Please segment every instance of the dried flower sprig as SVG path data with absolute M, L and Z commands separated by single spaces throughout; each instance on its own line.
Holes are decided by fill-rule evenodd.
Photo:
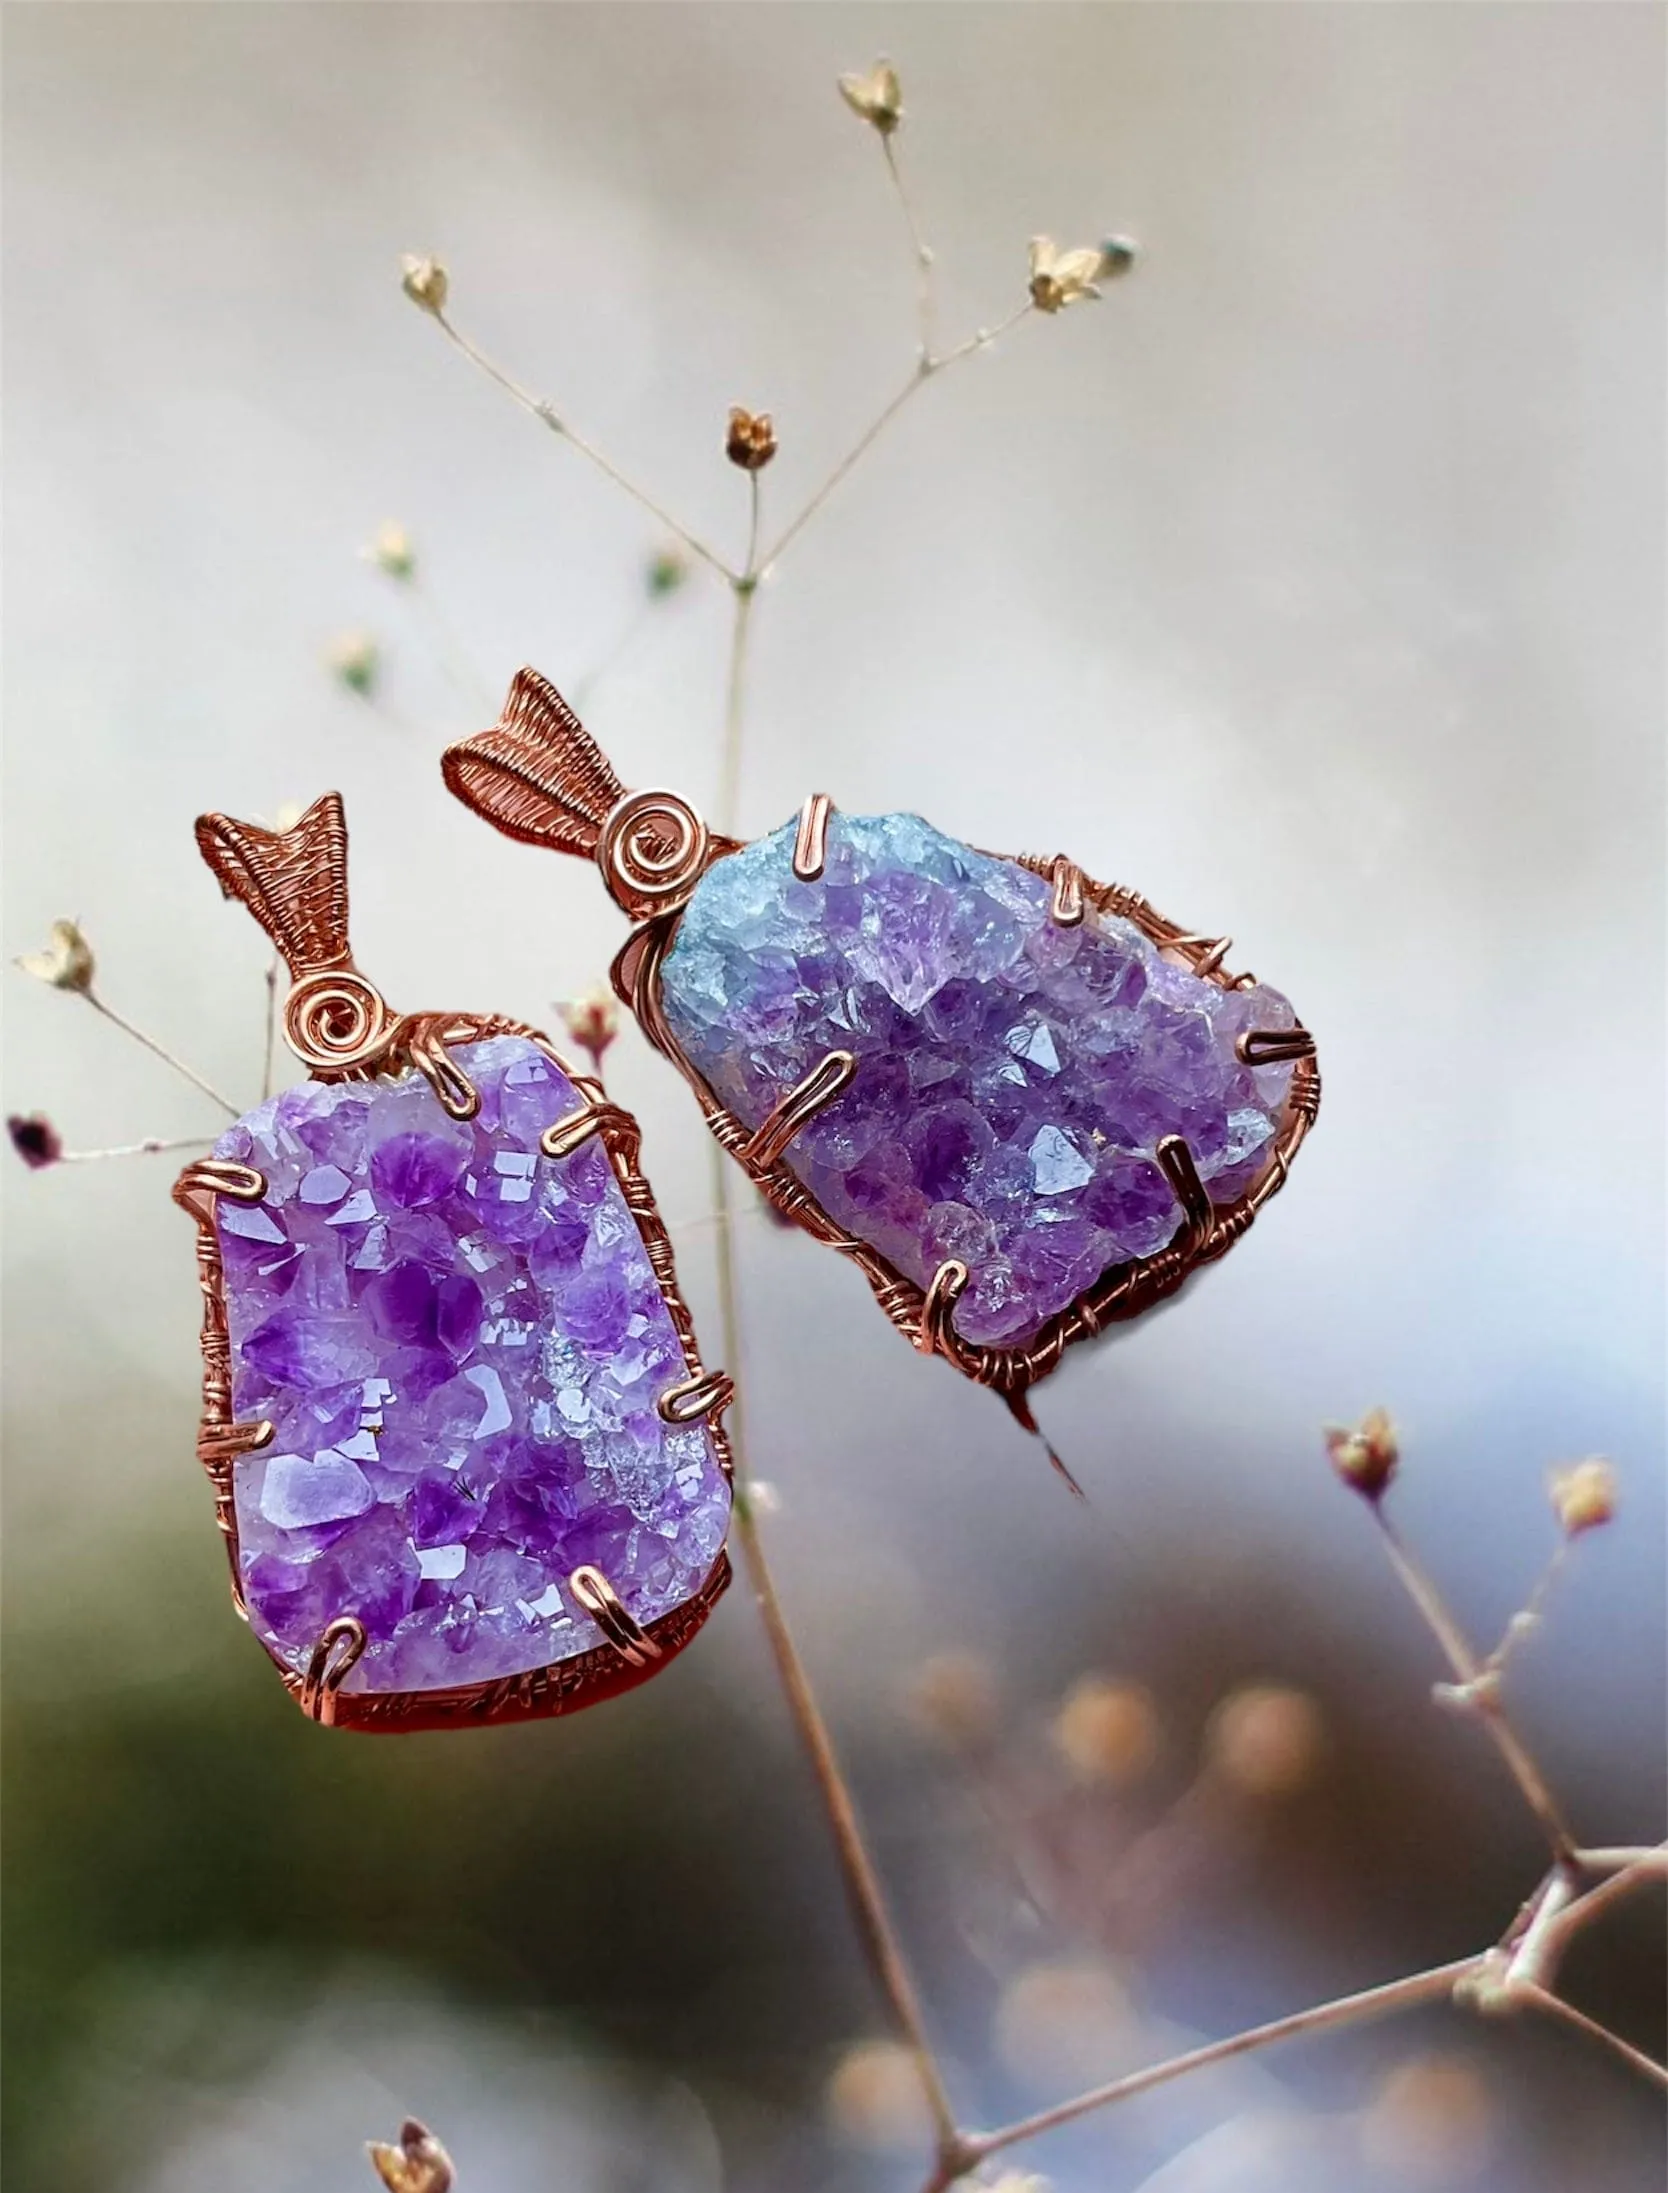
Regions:
M 24 972 L 58 990 L 84 999 L 97 1013 L 180 1075 L 235 1120 L 240 1108 L 155 1037 L 146 1032 L 107 1003 L 96 987 L 96 960 L 91 946 L 76 920 L 61 919 L 53 923 L 48 944 L 43 950 L 18 956 L 14 963 Z
M 442 2143 L 417 2119 L 409 2119 L 402 2125 L 397 2146 L 375 2141 L 367 2143 L 368 2158 L 388 2193 L 449 2193 L 455 2182 L 454 2166 Z

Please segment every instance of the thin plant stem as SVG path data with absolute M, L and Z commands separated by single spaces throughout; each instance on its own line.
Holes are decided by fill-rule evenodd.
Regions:
M 278 1015 L 278 992 L 283 962 L 275 955 L 268 963 L 265 974 L 265 988 L 266 996 L 261 1097 L 263 1103 L 272 1095 L 276 1076 L 276 1046 Z
M 905 182 L 892 132 L 881 132 L 879 139 L 889 176 L 908 231 L 917 273 L 917 305 L 919 325 L 919 357 L 924 362 L 932 357 L 934 348 L 934 319 L 933 254 L 925 241 L 913 202 Z
M 936 2152 L 941 2161 L 961 2158 L 961 2137 L 937 2057 L 928 2037 L 918 1990 L 902 1947 L 836 1749 L 791 1632 L 764 1548 L 754 1506 L 741 1372 L 741 1333 L 733 1187 L 726 1155 L 715 1142 L 710 1152 L 716 1218 L 715 1259 L 722 1348 L 738 1384 L 727 1422 L 736 1472 L 734 1524 L 772 1660 L 827 1817 L 861 1945 L 915 2067 L 934 2128 Z M 738 802 L 743 736 L 748 626 L 754 592 L 760 509 L 758 474 L 750 471 L 748 552 L 741 579 L 735 584 L 735 605 L 716 825 L 722 833 L 733 829 Z
M 548 402 L 533 395 L 480 350 L 442 310 L 430 314 L 463 355 L 558 437 L 568 442 L 666 528 L 693 554 L 733 583 L 736 576 L 720 556 L 617 467 L 601 450 L 575 430 Z
M 54 1162 L 61 1164 L 92 1162 L 163 1153 L 183 1149 L 204 1147 L 212 1141 L 212 1137 L 199 1135 L 177 1138 L 149 1137 L 134 1143 L 89 1150 L 61 1152 Z
M 760 576 L 768 575 L 785 552 L 846 479 L 892 421 L 924 384 L 961 360 L 993 346 L 1036 309 L 1029 300 L 993 329 L 982 329 L 945 354 L 920 357 L 906 382 L 894 393 L 761 559 L 759 569 Z
M 741 575 L 733 583 L 734 607 L 727 676 L 718 807 L 719 827 L 726 832 L 734 829 L 739 809 L 743 748 L 745 693 L 753 608 L 758 586 L 757 559 L 761 512 L 760 477 L 756 470 L 747 474 L 749 491 L 749 523 L 746 556 Z
M 1522 1607 L 1511 1618 L 1499 1641 L 1483 1663 L 1482 1672 L 1497 1675 L 1503 1671 L 1519 1643 L 1540 1621 L 1545 1604 L 1568 1556 L 1570 1540 L 1561 1536 L 1555 1550 L 1537 1578 Z
M 1320 2004 L 1185 2052 L 990 2131 L 964 2134 L 965 2151 L 976 2161 L 1201 2069 L 1319 2030 L 1333 2030 L 1452 1995 L 1456 1985 L 1476 1971 L 1484 1960 L 1480 1953 L 1437 1966 L 1399 1980 Z M 952 2181 L 939 2176 L 930 2180 L 925 2193 L 942 2193 Z
M 1515 1991 L 1520 1998 L 1611 2050 L 1633 2069 L 1658 2086 L 1668 2087 L 1668 2068 L 1597 2020 L 1585 2014 L 1553 1991 L 1536 1983 L 1526 1983 Z
M 123 1032 L 157 1057 L 208 1097 L 234 1119 L 240 1115 L 240 1108 L 158 1040 L 141 1029 L 105 1002 L 96 992 L 89 988 L 81 992 L 91 1007 Z
M 1564 1864 L 1574 1864 L 1578 1847 L 1539 1766 L 1512 1728 L 1489 1684 L 1482 1680 L 1487 1674 L 1432 1581 L 1385 1514 L 1382 1503 L 1371 1503 L 1392 1568 L 1445 1654 L 1466 1703 L 1477 1713 L 1548 1839 L 1555 1857 Z

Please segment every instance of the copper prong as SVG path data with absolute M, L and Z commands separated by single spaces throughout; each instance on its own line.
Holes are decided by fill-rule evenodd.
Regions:
M 822 876 L 825 864 L 827 830 L 833 810 L 833 800 L 826 793 L 814 793 L 806 799 L 800 813 L 792 861 L 792 872 L 797 879 L 807 882 L 816 881 Z
M 631 1664 L 641 1667 L 661 1657 L 660 1647 L 649 1637 L 621 1601 L 605 1574 L 593 1565 L 582 1565 L 570 1573 L 569 1586 L 578 1605 L 595 1620 L 602 1632 Z
M 737 1154 L 743 1163 L 764 1168 L 774 1164 L 813 1115 L 845 1090 L 857 1072 L 857 1060 L 850 1051 L 832 1050 L 798 1083 L 781 1098 Z
M 461 1122 L 478 1116 L 481 1101 L 479 1091 L 459 1067 L 441 1039 L 432 1028 L 425 1028 L 411 1035 L 407 1047 L 411 1060 L 429 1083 L 440 1105 L 450 1118 Z
M 322 1725 L 329 1726 L 334 1722 L 336 1697 L 341 1685 L 366 1648 L 367 1638 L 363 1624 L 354 1617 L 346 1616 L 334 1619 L 322 1633 L 314 1649 L 303 1684 L 301 1699 L 302 1710 Z
M 1307 1029 L 1296 1027 L 1285 1030 L 1250 1030 L 1241 1034 L 1235 1044 L 1235 1056 L 1246 1066 L 1258 1067 L 1315 1056 L 1315 1039 Z
M 1170 1134 L 1159 1141 L 1155 1150 L 1156 1160 L 1180 1202 L 1189 1230 L 1189 1247 L 1195 1254 L 1209 1237 L 1214 1223 L 1214 1210 L 1185 1138 Z
M 200 1430 L 197 1449 L 199 1458 L 207 1468 L 237 1461 L 245 1454 L 267 1447 L 274 1435 L 274 1424 L 265 1419 L 242 1423 L 205 1424 Z
M 734 1399 L 734 1381 L 727 1373 L 720 1371 L 703 1371 L 667 1389 L 657 1400 L 656 1412 L 665 1423 L 680 1426 L 721 1413 Z
M 540 1148 L 544 1155 L 554 1159 L 561 1159 L 573 1154 L 601 1127 L 603 1116 L 602 1107 L 588 1103 L 578 1111 L 552 1124 L 540 1137 Z
M 951 1258 L 941 1263 L 934 1275 L 924 1297 L 915 1344 L 923 1354 L 951 1353 L 946 1343 L 954 1306 L 969 1283 L 969 1267 L 961 1260 Z
M 181 1171 L 172 1190 L 173 1201 L 190 1214 L 207 1222 L 212 1221 L 214 1197 L 224 1196 L 233 1201 L 253 1204 L 263 1200 L 267 1191 L 266 1178 L 256 1169 L 233 1161 L 209 1158 L 193 1162 Z
M 1055 857 L 1050 869 L 1052 889 L 1049 911 L 1051 921 L 1060 927 L 1080 926 L 1084 918 L 1085 904 L 1083 872 L 1064 855 Z
M 1222 967 L 1233 941 L 1230 936 L 1224 935 L 1212 940 L 1206 940 L 1207 947 L 1193 964 L 1192 972 L 1200 978 L 1208 977 Z

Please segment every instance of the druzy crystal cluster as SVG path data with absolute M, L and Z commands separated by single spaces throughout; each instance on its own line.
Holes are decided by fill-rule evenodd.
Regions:
M 1157 1252 L 1176 1235 L 1182 1212 L 1153 1152 L 1166 1135 L 1184 1136 L 1214 1203 L 1240 1197 L 1270 1162 L 1292 1067 L 1246 1068 L 1234 1053 L 1241 1032 L 1294 1026 L 1288 1001 L 1266 987 L 1229 991 L 1166 959 L 1131 922 L 1090 912 L 1073 928 L 1050 919 L 1050 884 L 1015 862 L 981 854 L 908 814 L 832 818 L 820 880 L 793 875 L 794 824 L 713 863 L 694 890 L 661 973 L 665 1014 L 681 1048 L 724 1105 L 751 1128 L 832 1049 L 856 1055 L 855 1080 L 790 1143 L 785 1160 L 833 1220 L 923 1288 L 946 1258 L 965 1262 L 971 1279 L 953 1315 L 956 1329 L 971 1342 L 1020 1346 L 1110 1268 Z
M 235 1465 L 240 1575 L 253 1627 L 290 1667 L 303 1670 L 325 1625 L 344 1614 L 364 1623 L 368 1647 L 346 1682 L 355 1691 L 425 1690 L 492 1680 L 572 1657 L 603 1641 L 568 1586 L 574 1567 L 595 1564 L 644 1626 L 692 1597 L 724 1544 L 730 1493 L 705 1425 L 669 1426 L 655 1404 L 688 1370 L 638 1228 L 598 1138 L 557 1162 L 539 1153 L 542 1131 L 580 1107 L 577 1092 L 537 1045 L 501 1036 L 454 1049 L 482 1101 L 474 1120 L 453 1122 L 418 1072 L 372 1082 L 306 1083 L 277 1095 L 222 1136 L 215 1154 L 259 1169 L 268 1185 L 259 1204 L 217 1201 L 237 1421 L 271 1420 L 273 1440 Z

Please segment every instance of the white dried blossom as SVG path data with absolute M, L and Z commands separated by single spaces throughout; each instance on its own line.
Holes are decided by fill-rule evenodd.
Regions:
M 886 137 L 896 130 L 903 116 L 901 86 L 896 72 L 890 62 L 882 58 L 866 73 L 843 73 L 837 80 L 840 93 L 852 111 Z
M 423 310 L 438 315 L 444 310 L 449 292 L 449 278 L 445 265 L 433 257 L 405 254 L 401 260 L 402 287 L 406 295 Z
M 91 993 L 95 974 L 95 961 L 91 947 L 76 921 L 65 918 L 52 923 L 48 945 L 39 951 L 18 956 L 15 963 L 21 970 L 55 988 L 85 994 Z
M 1100 297 L 1099 282 L 1126 273 L 1135 261 L 1135 248 L 1124 239 L 1112 239 L 1100 246 L 1063 249 L 1046 235 L 1032 238 L 1029 247 L 1029 286 L 1032 303 L 1043 312 L 1053 314 L 1082 299 Z

